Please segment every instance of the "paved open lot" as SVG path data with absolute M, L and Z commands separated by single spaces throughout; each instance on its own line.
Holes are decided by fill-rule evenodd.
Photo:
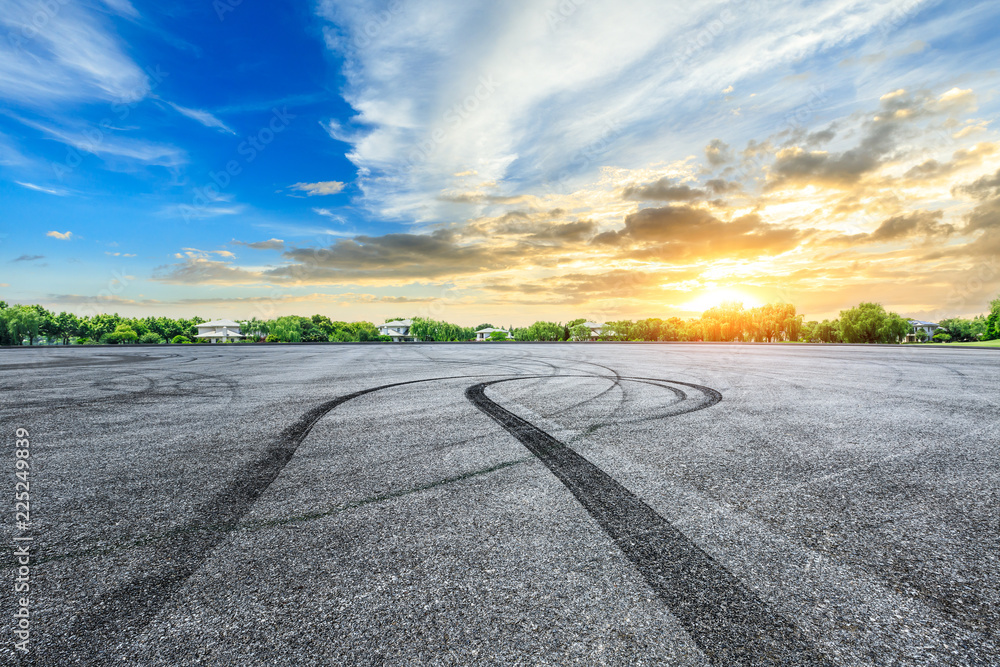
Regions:
M 3 663 L 128 665 L 405 663 L 986 665 L 1000 662 L 1000 351 L 885 347 L 592 344 L 415 344 L 411 345 L 179 346 L 0 351 L 5 492 L 3 544 L 13 545 L 14 430 L 26 428 L 31 441 L 31 640 L 27 659 L 13 649 L 14 549 L 3 549 Z

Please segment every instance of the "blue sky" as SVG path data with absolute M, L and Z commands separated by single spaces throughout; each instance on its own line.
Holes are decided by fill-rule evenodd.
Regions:
M 460 322 L 691 315 L 723 299 L 789 300 L 810 318 L 828 316 L 869 297 L 912 317 L 980 313 L 1000 282 L 1000 207 L 990 179 L 1000 168 L 996 129 L 1000 7 L 988 2 L 633 2 L 335 2 L 34 2 L 6 0 L 0 30 L 0 299 L 71 311 L 243 317 L 322 312 L 343 320 L 420 314 Z

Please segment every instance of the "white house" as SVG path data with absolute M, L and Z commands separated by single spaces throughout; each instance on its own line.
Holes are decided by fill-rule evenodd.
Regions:
M 514 338 L 508 330 L 487 327 L 476 331 L 476 341 L 488 341 L 492 339 L 492 334 L 495 332 L 501 332 L 505 334 L 507 340 L 511 340 Z
M 225 342 L 235 339 L 244 338 L 240 331 L 240 325 L 234 321 L 228 320 L 216 320 L 196 325 L 199 333 L 194 338 L 203 339 L 209 339 L 212 343 L 216 343 L 220 341 Z
M 603 330 L 603 325 L 601 324 L 589 321 L 581 323 L 590 330 L 589 340 L 598 340 L 602 334 Z
M 930 340 L 936 331 L 942 327 L 939 324 L 912 319 L 908 320 L 912 331 L 906 336 L 906 342 L 913 342 L 918 341 L 918 332 L 923 331 L 926 335 L 926 340 Z
M 380 335 L 391 337 L 393 342 L 409 342 L 418 340 L 409 333 L 413 322 L 408 320 L 396 320 L 380 325 L 379 330 Z

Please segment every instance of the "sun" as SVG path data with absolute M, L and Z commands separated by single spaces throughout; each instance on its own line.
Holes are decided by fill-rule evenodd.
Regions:
M 763 305 L 758 299 L 741 291 L 729 288 L 712 288 L 703 290 L 694 298 L 681 306 L 685 310 L 696 312 L 703 312 L 726 302 L 734 302 L 742 303 L 745 309 Z

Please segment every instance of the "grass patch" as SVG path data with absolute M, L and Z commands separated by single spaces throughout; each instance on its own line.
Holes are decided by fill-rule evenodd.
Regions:
M 972 342 L 941 343 L 928 343 L 931 345 L 939 347 L 944 346 L 963 346 L 986 347 L 1000 347 L 1000 339 L 995 339 L 995 340 Z

